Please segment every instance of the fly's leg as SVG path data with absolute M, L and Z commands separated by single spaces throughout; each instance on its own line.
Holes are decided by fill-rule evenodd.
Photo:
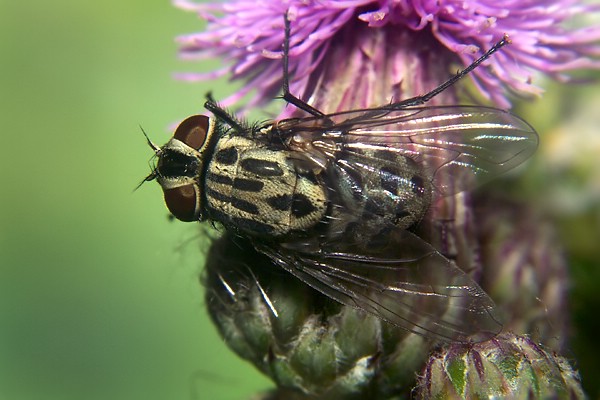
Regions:
M 426 94 L 414 97 L 380 107 L 385 110 L 396 110 L 424 104 L 466 76 L 497 51 L 511 42 L 506 34 L 500 41 L 495 44 L 480 57 L 468 66 Z M 327 117 L 325 114 L 294 95 L 290 92 L 289 85 L 289 60 L 290 38 L 290 22 L 287 11 L 284 16 L 284 22 L 285 30 L 283 48 L 283 91 L 282 98 L 289 103 L 310 114 L 317 117 Z
M 282 90 L 283 92 L 282 97 L 285 101 L 310 114 L 317 117 L 324 117 L 325 114 L 294 95 L 289 91 L 289 61 L 290 35 L 291 29 L 287 11 L 284 15 L 284 24 L 285 28 L 284 32 L 283 53 L 283 79 Z
M 207 100 L 204 105 L 206 109 L 213 113 L 218 120 L 223 121 L 229 125 L 233 129 L 238 132 L 242 132 L 248 129 L 241 124 L 238 120 L 217 104 L 213 97 L 211 92 L 208 92 L 206 95 Z
M 506 34 L 504 37 L 487 51 L 483 55 L 468 66 L 429 92 L 423 95 L 417 96 L 394 103 L 389 104 L 381 107 L 383 109 L 390 110 L 396 110 L 424 104 L 434 97 L 442 92 L 470 73 L 493 54 L 505 45 L 510 44 L 510 40 Z

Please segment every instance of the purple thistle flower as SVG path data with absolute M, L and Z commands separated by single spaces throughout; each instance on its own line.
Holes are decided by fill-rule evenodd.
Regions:
M 571 0 L 528 0 L 496 2 L 489 0 L 326 0 L 236 1 L 201 4 L 188 0 L 173 0 L 178 7 L 196 12 L 209 23 L 205 32 L 180 36 L 181 57 L 189 60 L 220 59 L 224 66 L 213 72 L 178 74 L 181 79 L 192 81 L 210 80 L 225 76 L 246 82 L 242 89 L 221 102 L 222 107 L 232 106 L 252 92 L 244 111 L 266 104 L 281 93 L 284 12 L 291 21 L 290 65 L 290 92 L 325 113 L 375 106 L 427 93 L 459 69 L 470 64 L 506 34 L 513 41 L 469 75 L 480 95 L 500 107 L 509 107 L 508 93 L 539 95 L 543 89 L 533 84 L 541 73 L 558 80 L 568 80 L 570 70 L 600 68 L 600 27 L 566 28 L 574 16 L 600 12 L 600 6 L 583 5 Z M 387 332 L 390 326 L 339 305 L 339 316 L 321 304 L 324 300 L 290 277 L 290 282 L 268 284 L 270 298 L 286 310 L 286 318 L 272 318 L 255 275 L 227 280 L 227 285 L 255 292 L 241 301 L 222 291 L 224 279 L 218 270 L 214 285 L 207 281 L 209 305 L 213 319 L 230 347 L 270 376 L 283 388 L 292 388 L 311 394 L 359 391 L 367 387 L 385 394 L 409 390 L 417 366 L 426 358 L 430 344 L 408 332 Z M 481 283 L 493 282 L 486 287 L 508 314 L 519 305 L 529 311 L 534 300 L 553 302 L 546 312 L 555 330 L 548 328 L 539 320 L 541 306 L 534 309 L 537 313 L 511 314 L 505 326 L 516 334 L 538 331 L 541 340 L 564 336 L 567 324 L 564 312 L 564 284 L 565 264 L 552 238 L 536 234 L 537 220 L 529 219 L 519 225 L 496 204 L 482 214 L 475 211 L 469 192 L 432 201 L 430 213 L 414 231 Z M 221 266 L 233 271 L 237 265 L 274 269 L 269 260 L 265 260 L 251 248 L 242 254 L 231 250 L 226 238 L 216 243 L 208 259 L 209 271 Z M 528 279 L 516 280 L 525 290 L 514 290 L 513 296 L 500 296 L 515 272 L 526 271 Z M 432 99 L 432 104 L 456 104 L 455 86 Z M 280 117 L 290 117 L 299 110 L 288 106 Z M 539 293 L 528 290 L 532 281 Z M 347 354 L 338 350 L 349 343 Z M 320 374 L 314 373 L 313 365 L 319 365 Z M 354 331 L 365 335 L 357 341 Z M 339 334 L 345 326 L 351 334 Z M 321 354 L 332 355 L 325 362 Z M 507 257 L 518 260 L 508 264 Z M 447 177 L 454 181 L 465 177 Z M 489 274 L 493 267 L 499 273 Z
M 291 92 L 315 105 L 319 102 L 310 96 L 316 93 L 339 93 L 339 88 L 329 86 L 333 69 L 342 69 L 349 82 L 354 83 L 360 76 L 355 88 L 345 89 L 336 109 L 350 106 L 370 106 L 390 101 L 390 93 L 396 101 L 420 93 L 432 88 L 456 69 L 448 70 L 448 65 L 455 61 L 466 66 L 507 33 L 513 43 L 486 62 L 487 68 L 477 68 L 470 76 L 481 94 L 499 107 L 510 107 L 506 93 L 540 94 L 543 90 L 534 84 L 538 71 L 558 80 L 568 80 L 567 72 L 577 69 L 600 69 L 600 27 L 569 29 L 564 26 L 575 16 L 598 12 L 600 8 L 571 0 L 527 0 L 523 1 L 459 0 L 375 0 L 317 1 L 285 0 L 280 1 L 240 0 L 223 3 L 197 4 L 189 0 L 173 0 L 178 7 L 196 12 L 209 23 L 206 32 L 180 36 L 181 56 L 186 59 L 221 58 L 225 66 L 214 72 L 179 74 L 180 78 L 192 81 L 212 79 L 229 74 L 232 80 L 246 80 L 246 85 L 238 92 L 221 102 L 225 107 L 234 104 L 251 91 L 256 91 L 245 109 L 265 104 L 281 92 L 281 51 L 283 36 L 283 13 L 288 10 L 292 25 L 290 60 Z M 382 98 L 374 99 L 371 94 L 382 91 L 382 84 L 389 84 Z M 427 70 L 409 69 L 411 63 L 422 63 Z M 431 75 L 427 69 L 444 68 Z M 378 36 L 380 31 L 385 33 L 384 42 Z M 390 88 L 405 86 L 391 93 Z M 360 63 L 365 56 L 369 62 Z M 356 101 L 357 96 L 366 100 Z

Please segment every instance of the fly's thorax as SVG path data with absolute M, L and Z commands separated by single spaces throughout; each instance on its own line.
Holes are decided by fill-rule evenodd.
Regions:
M 280 237 L 299 231 L 305 231 L 315 226 L 325 215 L 327 208 L 327 192 L 317 172 L 303 169 L 301 160 L 291 159 L 291 153 L 284 149 L 268 147 L 262 142 L 250 137 L 234 136 L 224 136 L 218 140 L 207 168 L 204 184 L 207 211 L 211 218 L 222 223 L 226 226 L 250 235 L 259 236 Z

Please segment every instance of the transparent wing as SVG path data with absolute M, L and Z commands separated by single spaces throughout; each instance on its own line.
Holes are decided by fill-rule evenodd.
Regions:
M 369 250 L 356 255 L 356 249 L 360 244 L 348 242 L 319 243 L 317 239 L 310 239 L 283 244 L 279 246 L 256 244 L 257 249 L 267 255 L 283 268 L 317 290 L 343 304 L 361 309 L 406 330 L 437 340 L 466 342 L 487 340 L 499 333 L 502 325 L 494 314 L 495 305 L 486 293 L 467 275 L 420 238 L 409 232 L 395 227 L 369 243 Z
M 318 150 L 328 159 L 337 159 L 341 150 L 363 156 L 365 151 L 392 152 L 413 159 L 422 167 L 440 193 L 447 195 L 470 189 L 520 164 L 532 155 L 538 145 L 538 137 L 534 129 L 522 119 L 506 111 L 480 106 L 441 106 L 387 110 L 383 107 L 379 108 L 346 112 L 329 115 L 323 118 L 312 118 L 280 121 L 276 127 L 284 137 L 288 137 L 291 148 L 306 151 L 307 144 Z M 455 179 L 466 175 L 467 179 Z
M 379 108 L 346 112 L 319 117 L 286 120 L 276 123 L 274 131 L 289 150 L 296 151 L 324 169 L 329 190 L 332 213 L 326 223 L 325 234 L 274 246 L 257 243 L 257 248 L 285 269 L 309 285 L 341 303 L 361 309 L 402 328 L 437 340 L 479 341 L 491 338 L 501 330 L 501 324 L 494 314 L 495 304 L 471 278 L 422 239 L 394 223 L 390 215 L 401 221 L 405 213 L 420 218 L 422 211 L 417 206 L 428 207 L 430 199 L 424 194 L 420 200 L 411 203 L 391 197 L 400 197 L 406 191 L 380 186 L 400 182 L 411 182 L 406 190 L 418 192 L 427 186 L 419 183 L 418 176 L 430 179 L 437 193 L 448 195 L 470 189 L 520 164 L 532 154 L 537 147 L 538 137 L 532 127 L 514 115 L 498 109 L 472 106 L 451 106 L 396 109 Z M 414 163 L 403 163 L 402 158 L 411 159 Z M 405 176 L 399 169 L 410 169 Z M 411 170 L 413 164 L 418 165 L 418 171 Z

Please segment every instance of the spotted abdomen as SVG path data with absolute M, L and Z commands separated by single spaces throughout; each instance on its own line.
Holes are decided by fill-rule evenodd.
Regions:
M 272 150 L 259 146 L 254 141 L 238 136 L 221 138 L 216 145 L 212 158 L 208 165 L 204 188 L 207 201 L 207 208 L 210 218 L 221 222 L 227 226 L 252 235 L 282 236 L 292 232 L 311 228 L 324 217 L 327 207 L 327 196 L 321 183 L 311 171 L 299 171 L 297 164 L 288 159 L 289 153 L 281 150 Z

